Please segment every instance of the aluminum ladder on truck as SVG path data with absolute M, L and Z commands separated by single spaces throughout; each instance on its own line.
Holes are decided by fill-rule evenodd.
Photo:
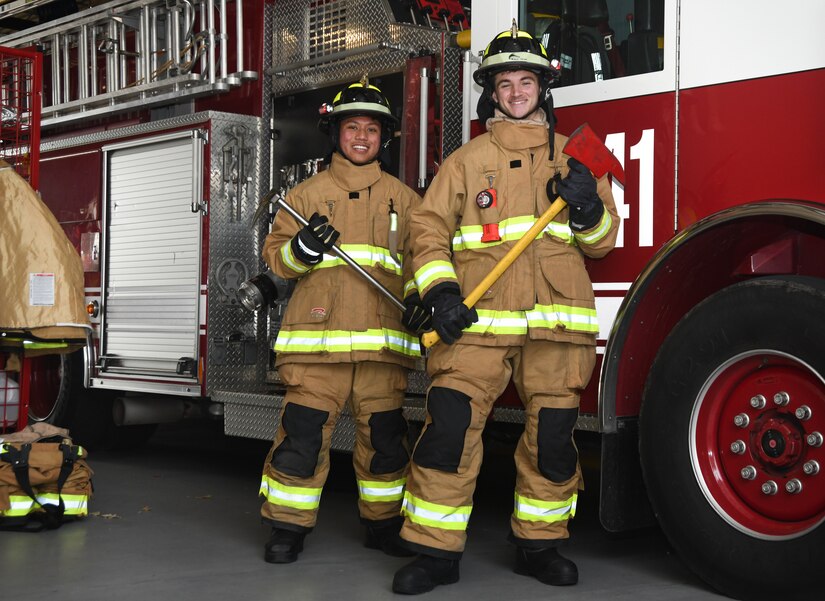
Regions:
M 19 48 L 38 46 L 44 54 L 44 89 L 42 115 L 42 127 L 139 108 L 178 103 L 182 100 L 224 92 L 249 79 L 257 79 L 258 73 L 244 69 L 243 4 L 241 0 L 115 0 L 65 17 L 0 38 L 0 46 Z M 235 69 L 230 73 L 230 58 Z

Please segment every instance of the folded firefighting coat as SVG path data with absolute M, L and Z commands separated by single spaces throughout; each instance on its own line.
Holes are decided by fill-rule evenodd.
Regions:
M 413 213 L 411 224 L 415 277 L 422 298 L 440 282 L 457 282 L 466 297 L 555 199 L 547 196 L 547 181 L 555 175 L 566 176 L 569 170 L 563 148 L 567 138 L 557 134 L 554 141 L 554 160 L 550 159 L 547 128 L 542 115 L 541 121 L 521 122 L 500 118 L 488 121 L 488 131 L 464 145 L 446 159 L 427 192 L 420 208 Z M 606 209 L 599 224 L 580 233 L 570 230 L 569 210 L 565 207 L 476 304 L 480 320 L 465 330 L 458 343 L 499 346 L 522 345 L 527 335 L 532 339 L 562 341 L 594 345 L 598 329 L 592 285 L 585 268 L 584 257 L 600 258 L 614 247 L 620 221 L 611 192 L 611 185 L 606 175 L 597 181 L 597 192 Z M 485 199 L 477 196 L 486 189 L 495 189 L 496 205 L 481 209 Z
M 290 241 L 300 228 L 296 221 L 284 211 L 278 211 L 271 233 L 266 238 L 262 256 L 274 273 L 286 279 L 298 279 L 294 291 L 289 301 L 275 345 L 276 364 L 303 362 L 353 362 L 367 360 L 393 363 L 412 368 L 420 354 L 419 339 L 401 325 L 402 312 L 337 255 L 325 254 L 321 263 L 310 268 L 292 254 Z M 420 196 L 396 178 L 382 171 L 377 161 L 361 166 L 355 165 L 338 153 L 333 153 L 330 168 L 299 184 L 288 193 L 285 201 L 308 220 L 315 211 L 326 217 L 340 234 L 337 245 L 387 289 L 400 299 L 416 291 L 411 268 L 408 221 L 411 209 L 420 203 Z

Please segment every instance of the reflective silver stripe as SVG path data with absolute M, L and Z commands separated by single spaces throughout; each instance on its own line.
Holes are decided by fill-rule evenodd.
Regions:
M 265 475 L 262 478 L 259 494 L 265 496 L 268 502 L 277 505 L 282 505 L 300 509 L 313 510 L 318 508 L 320 502 L 322 488 L 314 488 L 292 487 L 284 485 Z

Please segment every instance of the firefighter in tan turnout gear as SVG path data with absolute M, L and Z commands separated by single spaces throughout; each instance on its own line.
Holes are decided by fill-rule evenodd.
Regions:
M 582 164 L 561 152 L 567 138 L 555 133 L 549 86 L 557 74 L 540 43 L 515 26 L 490 42 L 474 78 L 484 89 L 477 112 L 488 131 L 464 145 L 444 162 L 411 221 L 415 277 L 425 305 L 433 310 L 432 322 L 442 341 L 431 349 L 427 367 L 433 382 L 428 394 L 425 427 L 414 449 L 404 498 L 402 540 L 420 556 L 394 574 L 393 591 L 412 595 L 457 581 L 482 453 L 481 433 L 495 402 L 512 377 L 525 408 L 526 425 L 515 452 L 517 476 L 509 540 L 516 545 L 516 571 L 552 585 L 569 585 L 578 582 L 577 565 L 558 554 L 557 546 L 568 537 L 567 521 L 574 515 L 581 482 L 577 451 L 572 437 L 581 394 L 594 368 L 597 325 L 593 289 L 584 266 L 584 257 L 600 258 L 614 247 L 619 220 L 606 176 L 597 181 Z M 569 205 L 543 231 L 471 310 L 462 303 L 464 295 L 476 286 L 559 194 Z
M 292 189 L 285 200 L 310 222 L 303 229 L 284 211 L 279 211 L 261 254 L 273 272 L 284 278 L 297 280 L 275 344 L 276 364 L 287 389 L 277 435 L 265 461 L 261 487 L 263 520 L 272 525 L 272 533 L 265 547 L 265 560 L 274 564 L 296 561 L 306 535 L 315 525 L 323 486 L 328 475 L 330 439 L 338 417 L 347 402 L 357 423 L 353 460 L 359 494 L 358 510 L 367 530 L 366 545 L 392 555 L 412 555 L 399 545 L 400 508 L 408 463 L 407 425 L 401 411 L 408 371 L 420 355 L 419 337 L 413 332 L 428 327 L 430 316 L 422 306 L 411 272 L 408 219 L 421 197 L 397 179 L 383 171 L 378 157 L 394 132 L 396 121 L 382 92 L 365 80 L 348 86 L 337 95 L 319 124 L 334 144 L 330 167 Z M 403 298 L 407 309 L 404 314 L 348 265 L 329 252 L 335 243 L 397 298 Z

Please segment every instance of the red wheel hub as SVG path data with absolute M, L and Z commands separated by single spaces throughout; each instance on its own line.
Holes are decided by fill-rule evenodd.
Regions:
M 825 468 L 825 446 L 819 442 L 825 431 L 825 384 L 820 375 L 805 364 L 787 355 L 768 351 L 754 351 L 734 358 L 720 367 L 708 381 L 694 408 L 691 431 L 691 446 L 694 471 L 705 494 L 718 513 L 738 529 L 762 538 L 799 536 L 825 520 Z

